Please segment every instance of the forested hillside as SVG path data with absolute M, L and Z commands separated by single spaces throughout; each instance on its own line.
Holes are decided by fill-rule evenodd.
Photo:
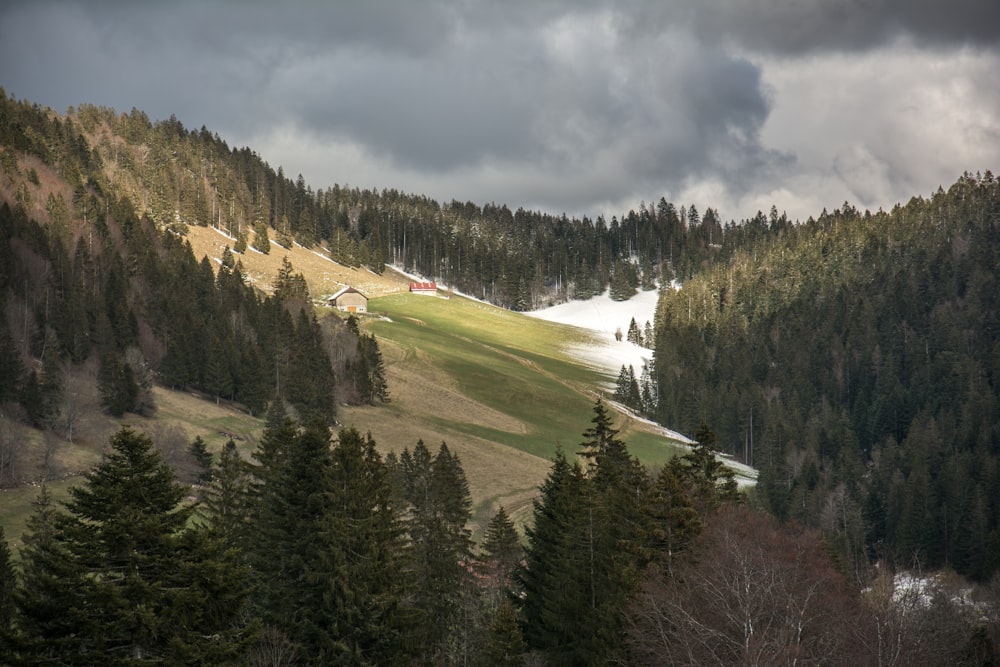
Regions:
M 659 389 L 658 420 L 688 433 L 703 418 L 715 428 L 725 449 L 747 456 L 760 469 L 761 498 L 778 517 L 793 518 L 832 531 L 853 559 L 887 558 L 902 566 L 949 567 L 985 580 L 1000 567 L 1000 287 L 1000 183 L 988 172 L 983 177 L 966 175 L 947 190 L 874 214 L 845 207 L 800 225 L 767 234 L 750 252 L 741 253 L 661 297 L 656 324 L 656 377 Z
M 140 110 L 122 113 L 85 104 L 64 116 L 28 103 L 9 99 L 0 94 L 0 146 L 4 146 L 3 168 L 32 217 L 52 217 L 61 225 L 72 215 L 93 222 L 101 210 L 101 199 L 110 194 L 130 204 L 138 217 L 147 217 L 158 227 L 182 232 L 185 225 L 214 225 L 232 236 L 237 253 L 256 245 L 266 252 L 270 247 L 264 231 L 270 227 L 285 248 L 294 241 L 310 248 L 322 242 L 332 258 L 345 265 L 364 265 L 379 273 L 386 263 L 445 282 L 462 291 L 517 311 L 571 298 L 586 298 L 610 286 L 625 299 L 641 283 L 649 288 L 661 279 L 687 278 L 706 261 L 718 258 L 724 230 L 715 210 L 678 207 L 662 199 L 613 219 L 579 219 L 520 209 L 512 211 L 504 204 L 434 201 L 424 196 L 335 185 L 314 189 L 300 176 L 293 180 L 269 165 L 249 148 L 234 148 L 207 129 L 189 130 L 174 119 L 153 122 Z M 70 191 L 47 194 L 18 177 L 19 165 L 32 155 L 70 184 Z
M 180 471 L 144 433 L 119 429 L 61 504 L 42 489 L 16 556 L 0 530 L 0 662 L 255 664 L 823 664 L 994 664 L 1000 639 L 1000 587 L 981 585 L 968 605 L 958 585 L 939 584 L 931 597 L 896 588 L 892 568 L 947 568 L 984 584 L 1000 570 L 1000 285 L 1000 185 L 991 174 L 963 177 L 946 191 L 874 214 L 845 206 L 799 225 L 777 211 L 723 224 L 712 208 L 676 207 L 662 198 L 607 222 L 336 185 L 316 190 L 273 169 L 249 148 L 233 149 L 211 131 L 85 105 L 63 115 L 0 93 L 0 423 L 41 434 L 35 453 L 47 481 L 59 436 L 71 442 L 86 406 L 112 417 L 155 413 L 154 384 L 268 418 L 260 441 L 209 452 L 199 438 L 189 447 L 199 469 Z M 242 260 L 271 251 L 273 242 L 288 250 L 298 244 L 339 262 L 380 272 L 392 263 L 515 311 L 603 292 L 623 301 L 641 287 L 662 289 L 654 328 L 641 331 L 642 344 L 655 348 L 654 369 L 618 388 L 634 407 L 698 441 L 690 451 L 646 468 L 629 452 L 601 399 L 581 442 L 565 425 L 591 376 L 532 343 L 517 353 L 510 321 L 495 338 L 472 341 L 470 327 L 490 328 L 445 300 L 395 303 L 404 324 L 320 316 L 307 281 L 286 258 L 270 285 L 248 281 Z M 370 433 L 337 425 L 338 411 L 367 402 L 392 410 L 378 341 L 423 363 L 406 376 L 410 393 L 446 386 L 455 406 L 426 418 L 473 450 L 498 442 L 519 444 L 525 457 L 556 452 L 520 533 L 496 498 L 481 506 L 482 544 L 473 544 L 471 495 L 460 460 L 444 442 L 429 448 L 396 413 L 393 443 L 407 448 L 382 455 Z M 21 444 L 9 429 L 0 434 L 0 488 L 25 484 Z M 212 226 L 233 240 L 217 260 L 196 257 L 186 236 L 194 225 Z M 758 489 L 743 494 L 717 457 L 719 449 L 746 459 L 761 471 Z M 543 444 L 526 415 L 550 401 Z M 505 405 L 475 394 L 485 386 L 505 394 Z M 534 393 L 545 382 L 565 391 Z M 518 317 L 462 298 L 473 307 Z
M 129 188 L 104 169 L 105 161 L 73 121 L 63 121 L 49 111 L 4 99 L 0 103 L 1 160 L 2 164 L 0 216 L 0 397 L 4 417 L 53 432 L 72 442 L 88 394 L 96 390 L 101 408 L 111 416 L 155 413 L 152 384 L 199 392 L 209 399 L 233 401 L 259 415 L 275 397 L 285 401 L 302 419 L 317 418 L 333 424 L 338 403 L 387 399 L 378 348 L 373 338 L 335 316 L 317 320 L 304 278 L 286 260 L 266 292 L 248 284 L 237 252 L 224 253 L 220 267 L 195 258 L 180 226 L 162 227 L 135 209 Z M 0 486 L 15 485 L 28 472 L 22 449 L 11 435 L 0 438 Z

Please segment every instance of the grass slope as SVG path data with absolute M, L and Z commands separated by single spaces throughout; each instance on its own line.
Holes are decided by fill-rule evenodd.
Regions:
M 488 517 L 500 502 L 517 517 L 523 519 L 558 447 L 575 454 L 593 416 L 594 388 L 605 379 L 604 374 L 561 351 L 570 344 L 588 342 L 589 334 L 577 328 L 535 319 L 462 297 L 443 298 L 398 294 L 371 300 L 363 326 L 377 335 L 386 363 L 392 402 L 386 407 L 341 410 L 342 422 L 372 432 L 381 449 L 403 450 L 421 440 L 433 447 L 442 440 L 461 458 L 472 490 L 477 517 Z M 621 418 L 618 425 L 631 451 L 647 464 L 660 465 L 675 454 L 677 445 L 640 420 Z
M 383 275 L 339 266 L 323 256 L 322 249 L 272 247 L 271 255 L 249 252 L 240 258 L 257 287 L 268 289 L 284 256 L 305 276 L 314 297 L 328 294 L 349 283 L 373 297 L 361 326 L 377 335 L 386 365 L 392 403 L 376 407 L 339 407 L 340 422 L 372 434 L 382 452 L 400 452 L 422 440 L 434 451 L 442 441 L 460 457 L 470 483 L 477 531 L 482 529 L 500 503 L 520 522 L 529 518 L 531 501 L 549 469 L 551 457 L 558 447 L 575 454 L 593 415 L 594 388 L 607 383 L 607 374 L 565 353 L 569 345 L 591 343 L 590 334 L 578 328 L 532 318 L 462 297 L 442 298 L 410 295 L 407 290 L 408 279 L 388 269 Z M 99 414 L 93 401 L 85 429 L 77 433 L 73 443 L 61 442 L 56 450 L 58 480 L 45 482 L 56 497 L 64 497 L 70 485 L 82 483 L 81 473 L 98 461 L 110 435 L 124 422 L 164 442 L 190 441 L 199 435 L 216 453 L 232 433 L 245 456 L 256 446 L 263 424 L 234 406 L 207 401 L 189 393 L 155 389 L 156 414 L 151 420 L 131 415 L 118 422 Z M 643 422 L 622 416 L 617 424 L 632 452 L 649 465 L 659 465 L 675 453 L 674 443 Z M 0 491 L 0 518 L 13 545 L 18 543 L 38 489 L 36 484 Z M 189 238 L 196 256 L 217 259 L 231 240 L 211 228 L 191 228 Z M 25 428 L 26 478 L 41 479 L 42 436 Z

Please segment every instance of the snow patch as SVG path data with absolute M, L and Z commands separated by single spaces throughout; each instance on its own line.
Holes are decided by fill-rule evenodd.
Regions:
M 644 362 L 651 362 L 652 351 L 625 340 L 632 318 L 642 330 L 647 322 L 653 322 L 659 295 L 658 290 L 642 291 L 627 301 L 616 301 L 610 298 L 609 291 L 587 300 L 575 300 L 524 314 L 543 320 L 565 324 L 589 330 L 595 334 L 597 341 L 592 344 L 575 344 L 568 346 L 566 351 L 610 375 L 612 388 L 622 366 L 631 366 L 636 374 L 640 374 Z M 620 329 L 624 338 L 620 341 L 615 340 L 615 332 Z
M 235 242 L 236 239 L 227 232 L 215 226 L 209 227 L 222 236 L 226 238 Z

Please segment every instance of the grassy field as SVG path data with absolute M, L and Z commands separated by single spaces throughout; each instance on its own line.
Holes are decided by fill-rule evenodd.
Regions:
M 561 348 L 569 344 L 587 342 L 587 333 L 575 328 L 542 321 L 461 297 L 448 299 L 397 293 L 369 301 L 369 315 L 362 325 L 377 335 L 387 366 L 392 403 L 384 407 L 342 410 L 341 421 L 372 433 L 381 449 L 400 451 L 421 439 L 430 446 L 443 441 L 460 456 L 472 489 L 477 517 L 487 519 L 499 503 L 517 518 L 526 519 L 531 499 L 547 473 L 557 447 L 569 454 L 576 453 L 592 418 L 597 387 L 604 378 L 603 373 L 568 356 Z M 676 453 L 675 442 L 660 436 L 644 423 L 621 415 L 615 420 L 631 450 L 646 464 L 660 465 Z
M 391 403 L 375 407 L 339 407 L 339 422 L 372 434 L 381 452 L 400 452 L 422 440 L 434 452 L 443 441 L 462 461 L 473 497 L 475 531 L 480 531 L 500 503 L 518 521 L 524 522 L 557 448 L 574 455 L 593 416 L 594 388 L 606 383 L 607 376 L 561 351 L 566 345 L 589 342 L 584 330 L 531 318 L 462 297 L 440 298 L 408 294 L 406 278 L 390 270 L 379 276 L 366 271 L 339 267 L 313 250 L 297 247 L 290 250 L 277 249 L 269 256 L 249 253 L 242 258 L 258 286 L 265 287 L 285 253 L 306 277 L 313 295 L 329 294 L 342 284 L 361 284 L 372 298 L 361 327 L 377 335 L 386 365 Z M 130 415 L 115 421 L 99 413 L 96 396 L 88 397 L 89 409 L 71 443 L 59 442 L 47 474 L 41 471 L 46 439 L 39 432 L 11 425 L 24 447 L 23 477 L 34 482 L 14 489 L 0 490 L 0 519 L 12 544 L 18 544 L 38 489 L 37 480 L 49 474 L 47 485 L 56 497 L 64 497 L 70 485 L 82 483 L 81 473 L 98 462 L 110 436 L 124 423 L 147 433 L 167 454 L 200 436 L 215 453 L 231 435 L 246 457 L 257 446 L 263 423 L 234 405 L 218 404 L 191 393 L 155 389 L 156 414 L 150 419 Z M 673 443 L 642 422 L 622 415 L 615 420 L 632 452 L 649 465 L 659 465 L 675 453 Z M 212 229 L 193 228 L 191 238 L 197 256 L 218 256 L 228 239 Z

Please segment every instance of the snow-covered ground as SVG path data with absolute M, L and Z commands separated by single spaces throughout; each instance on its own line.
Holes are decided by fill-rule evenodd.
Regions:
M 652 324 L 659 294 L 657 290 L 641 291 L 628 301 L 613 301 L 607 292 L 587 300 L 575 300 L 554 306 L 526 313 L 529 316 L 588 329 L 596 333 L 601 342 L 594 345 L 577 345 L 570 347 L 567 351 L 605 371 L 609 375 L 612 387 L 622 366 L 632 366 L 637 377 L 641 371 L 643 363 L 652 359 L 652 351 L 629 342 L 625 338 L 633 317 L 641 331 L 648 321 Z M 622 333 L 622 341 L 615 341 L 615 333 L 619 328 Z
M 613 301 L 608 293 L 583 301 L 572 301 L 525 314 L 529 316 L 588 329 L 596 334 L 598 342 L 592 345 L 571 345 L 566 351 L 608 373 L 608 389 L 613 389 L 622 365 L 631 365 L 638 376 L 644 361 L 652 360 L 652 351 L 628 342 L 624 338 L 628 331 L 632 318 L 642 330 L 647 321 L 653 322 L 659 294 L 658 290 L 640 292 L 629 301 Z M 756 485 L 757 470 L 727 456 L 719 454 L 719 458 L 736 473 L 738 486 L 743 487 Z M 621 405 L 612 403 L 620 411 L 629 413 L 633 418 L 646 421 L 666 437 L 688 444 L 695 443 L 685 436 L 642 418 Z M 615 341 L 615 331 L 620 328 L 623 335 L 622 341 Z

